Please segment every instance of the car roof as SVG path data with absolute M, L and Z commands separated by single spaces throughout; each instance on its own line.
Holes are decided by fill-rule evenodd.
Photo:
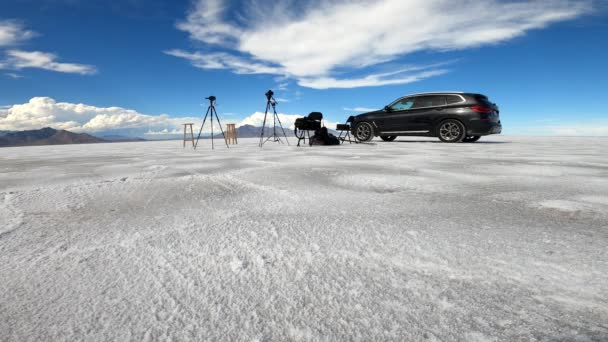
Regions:
M 465 94 L 465 92 L 459 91 L 442 91 L 440 92 L 428 92 L 418 93 L 406 95 L 403 97 L 422 95 L 432 95 L 451 94 Z

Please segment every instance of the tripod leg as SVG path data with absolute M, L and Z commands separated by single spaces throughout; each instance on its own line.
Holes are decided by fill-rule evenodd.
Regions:
M 228 141 L 226 138 L 226 136 L 222 127 L 221 124 L 219 117 L 217 114 L 217 112 L 214 107 L 213 111 L 214 113 L 223 137 L 226 144 L 226 147 L 229 148 Z
M 284 136 L 287 142 L 288 146 L 290 145 L 284 129 L 280 120 L 280 118 L 279 118 L 275 108 L 273 108 L 274 114 L 274 115 L 278 121 Z
M 264 132 L 267 116 L 270 106 L 270 100 L 268 100 L 265 112 L 262 129 L 261 133 L 260 142 L 259 146 L 262 147 L 264 143 L 263 139 L 264 137 Z
M 193 126 L 192 124 L 188 126 L 190 126 L 190 129 L 191 135 L 190 139 L 193 147 L 194 147 L 194 137 L 193 130 Z
M 296 127 L 296 130 L 294 132 L 295 135 L 298 140 L 297 147 L 300 147 L 301 139 L 304 133 L 303 131 L 299 131 L 302 133 L 298 134 L 298 131 Z
M 212 147 L 212 151 L 214 148 L 214 144 L 213 127 L 213 116 L 214 108 L 212 105 L 211 110 L 211 135 Z
M 210 106 L 207 110 L 207 111 L 204 118 L 203 123 L 200 128 L 199 133 L 197 137 L 196 142 L 194 146 L 195 150 L 196 148 L 199 140 L 205 123 L 210 110 Z

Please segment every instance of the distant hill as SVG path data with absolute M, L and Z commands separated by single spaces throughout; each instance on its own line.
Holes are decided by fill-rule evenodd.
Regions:
M 244 125 L 237 128 L 237 138 L 255 138 L 255 137 L 259 138 L 261 133 L 261 127 L 258 127 L 250 125 Z M 273 131 L 272 127 L 265 126 L 264 136 L 272 135 Z M 294 133 L 292 129 L 286 128 L 284 130 L 287 137 L 293 137 Z M 283 136 L 283 132 L 279 126 L 277 126 L 277 135 Z M 222 134 L 220 133 L 218 134 L 214 134 L 214 138 L 222 138 Z M 210 138 L 210 136 L 201 136 L 201 138 Z
M 259 138 L 261 134 L 261 127 L 254 126 L 250 125 L 244 125 L 237 128 L 237 138 Z M 295 137 L 294 130 L 286 127 L 285 126 L 284 130 L 287 137 Z M 265 137 L 271 136 L 273 132 L 273 128 L 266 126 L 264 132 Z M 277 126 L 277 135 L 283 137 L 283 132 L 279 126 Z M 339 135 L 336 131 L 328 128 L 328 132 L 335 135 Z M 221 133 L 213 135 L 216 138 L 220 138 L 222 137 Z M 201 137 L 202 138 L 209 138 L 209 136 Z M 311 132 L 311 136 L 315 133 Z
M 261 127 L 258 127 L 250 125 L 244 125 L 237 128 L 237 137 L 247 138 L 256 137 L 260 137 L 261 133 Z M 264 136 L 272 135 L 273 131 L 272 127 L 265 126 Z M 295 136 L 293 130 L 288 128 L 284 128 L 285 134 L 289 137 Z M 278 125 L 277 128 L 277 134 L 283 137 L 283 132 Z
M 56 130 L 48 127 L 42 129 L 16 132 L 12 132 L 0 137 L 0 147 L 21 146 L 48 145 L 73 144 L 100 143 L 109 141 L 98 138 L 85 133 L 80 134 L 71 132 L 64 130 Z
M 11 133 L 14 131 L 8 131 L 0 130 L 0 136 L 3 136 L 9 133 Z

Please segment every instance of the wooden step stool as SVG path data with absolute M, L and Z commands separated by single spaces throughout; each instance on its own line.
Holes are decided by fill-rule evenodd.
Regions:
M 237 131 L 235 125 L 236 124 L 227 124 L 226 135 L 225 133 L 226 143 L 229 144 L 238 144 L 237 137 Z
M 190 140 L 192 142 L 192 146 L 195 147 L 195 144 L 193 132 L 193 123 L 186 123 L 182 125 L 184 125 L 184 130 L 183 145 L 184 149 L 186 145 L 186 141 Z M 187 127 L 189 127 L 191 136 L 190 138 L 187 138 Z

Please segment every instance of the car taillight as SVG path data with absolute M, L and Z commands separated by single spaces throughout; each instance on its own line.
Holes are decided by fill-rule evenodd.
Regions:
M 470 108 L 470 109 L 478 113 L 487 114 L 489 114 L 493 112 L 493 110 L 492 108 L 481 105 L 475 105 L 471 107 Z

